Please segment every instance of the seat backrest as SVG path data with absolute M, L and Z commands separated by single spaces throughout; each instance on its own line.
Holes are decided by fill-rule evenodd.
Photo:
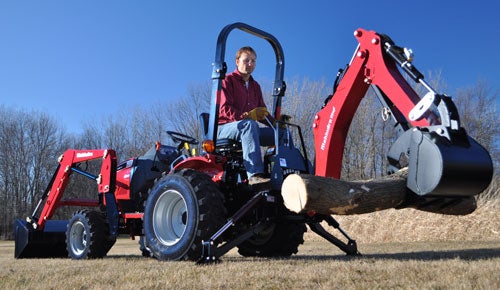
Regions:
M 236 140 L 224 138 L 220 139 L 217 139 L 217 141 L 215 145 L 216 149 L 217 152 L 222 153 L 228 151 L 241 152 L 241 143 Z M 209 113 L 204 112 L 200 114 L 199 119 L 203 137 L 204 140 L 209 139 L 208 135 L 207 137 L 208 131 L 209 117 Z
M 208 130 L 209 120 L 209 113 L 204 112 L 200 114 L 199 119 L 200 123 L 200 127 L 202 131 L 202 135 L 203 139 L 207 139 Z

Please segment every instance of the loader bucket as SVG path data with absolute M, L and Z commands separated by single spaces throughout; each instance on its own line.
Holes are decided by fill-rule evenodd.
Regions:
M 68 255 L 66 248 L 66 229 L 68 222 L 67 220 L 49 220 L 46 222 L 43 230 L 35 230 L 28 226 L 26 221 L 17 218 L 14 222 L 15 250 L 15 258 L 36 258 L 67 257 Z
M 438 136 L 434 133 L 423 132 L 415 129 L 411 134 L 410 149 L 410 155 L 407 185 L 410 190 L 421 196 L 427 195 L 432 196 L 458 197 L 471 196 L 478 194 L 485 190 L 489 185 L 492 179 L 493 173 L 493 163 L 488 151 L 473 139 L 464 133 L 461 140 L 451 143 L 448 139 Z

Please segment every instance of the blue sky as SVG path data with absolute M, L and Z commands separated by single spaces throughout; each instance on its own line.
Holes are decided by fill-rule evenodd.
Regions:
M 498 1 L 324 1 L 275 1 L 265 0 L 243 1 L 156 1 L 106 0 L 13 1 L 2 0 L 0 4 L 0 105 L 22 109 L 44 111 L 54 116 L 71 132 L 78 132 L 85 122 L 96 120 L 120 110 L 186 96 L 190 87 L 210 80 L 218 33 L 225 25 L 235 22 L 244 22 L 270 33 L 279 39 L 285 52 L 285 79 L 304 77 L 314 80 L 324 79 L 331 84 L 339 67 L 347 64 L 357 44 L 352 32 L 359 27 L 387 34 L 399 45 L 412 48 L 415 54 L 414 64 L 425 74 L 430 71 L 441 71 L 448 85 L 447 93 L 453 95 L 457 89 L 474 85 L 478 79 L 487 81 L 494 91 L 500 91 L 499 57 L 500 49 L 500 22 Z M 258 50 L 259 61 L 255 74 L 256 79 L 274 79 L 274 62 L 272 48 L 262 40 L 237 31 L 230 35 L 226 57 L 230 70 L 234 69 L 233 61 L 234 49 L 244 45 L 252 45 Z

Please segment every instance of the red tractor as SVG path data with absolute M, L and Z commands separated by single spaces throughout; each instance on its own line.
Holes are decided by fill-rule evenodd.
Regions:
M 289 256 L 297 252 L 307 226 L 349 255 L 359 255 L 355 241 L 344 232 L 332 216 L 313 212 L 293 213 L 284 206 L 280 185 L 289 174 L 311 174 L 340 179 L 343 152 L 348 130 L 358 105 L 371 86 L 402 133 L 389 151 L 388 160 L 392 172 L 408 166 L 407 204 L 442 203 L 443 208 L 451 201 L 471 200 L 488 186 L 492 179 L 493 167 L 490 154 L 461 128 L 458 112 L 450 97 L 436 92 L 425 82 L 422 74 L 413 66 L 411 51 L 398 46 L 387 36 L 358 28 L 354 34 L 359 44 L 348 67 L 339 74 L 334 86 L 334 91 L 314 118 L 315 164 L 308 159 L 300 127 L 281 118 L 281 103 L 286 87 L 283 80 L 285 60 L 281 45 L 272 35 L 243 23 L 234 23 L 223 28 L 218 37 L 212 77 L 213 86 L 210 112 L 199 116 L 203 133 L 202 154 L 193 154 L 189 147 L 199 143 L 194 138 L 175 132 L 167 132 L 178 146 L 165 146 L 158 144 L 144 155 L 118 164 L 113 150 L 68 150 L 61 156 L 58 167 L 50 183 L 31 216 L 14 222 L 16 258 L 68 256 L 77 259 L 104 257 L 120 235 L 140 236 L 140 248 L 143 254 L 162 260 L 186 259 L 202 262 L 213 262 L 236 246 L 241 255 L 266 257 Z M 222 82 L 228 69 L 224 60 L 226 39 L 235 28 L 264 39 L 272 46 L 276 57 L 276 70 L 273 93 L 274 101 L 272 115 L 277 121 L 274 128 L 276 145 L 267 150 L 264 159 L 271 182 L 269 188 L 256 192 L 249 187 L 242 159 L 241 145 L 237 140 L 217 139 L 218 115 Z M 63 199 L 64 191 L 73 172 L 97 181 L 98 194 L 95 200 Z M 92 209 L 79 210 L 68 220 L 53 220 L 56 209 L 62 206 L 79 206 Z M 426 88 L 428 93 L 421 99 L 402 76 L 401 71 Z M 93 159 L 103 159 L 98 175 L 83 170 L 81 164 Z M 344 236 L 340 240 L 324 228 L 322 222 L 338 230 Z M 284 143 L 278 136 L 288 136 Z M 291 142 L 293 134 L 298 142 Z

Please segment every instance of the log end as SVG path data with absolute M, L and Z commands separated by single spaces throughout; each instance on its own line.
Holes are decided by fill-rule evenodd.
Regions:
M 285 206 L 290 210 L 297 213 L 301 212 L 305 207 L 307 203 L 307 193 L 306 186 L 303 180 L 299 175 L 295 174 L 290 174 L 292 175 L 287 176 L 284 181 L 282 185 L 281 192 L 284 202 Z

